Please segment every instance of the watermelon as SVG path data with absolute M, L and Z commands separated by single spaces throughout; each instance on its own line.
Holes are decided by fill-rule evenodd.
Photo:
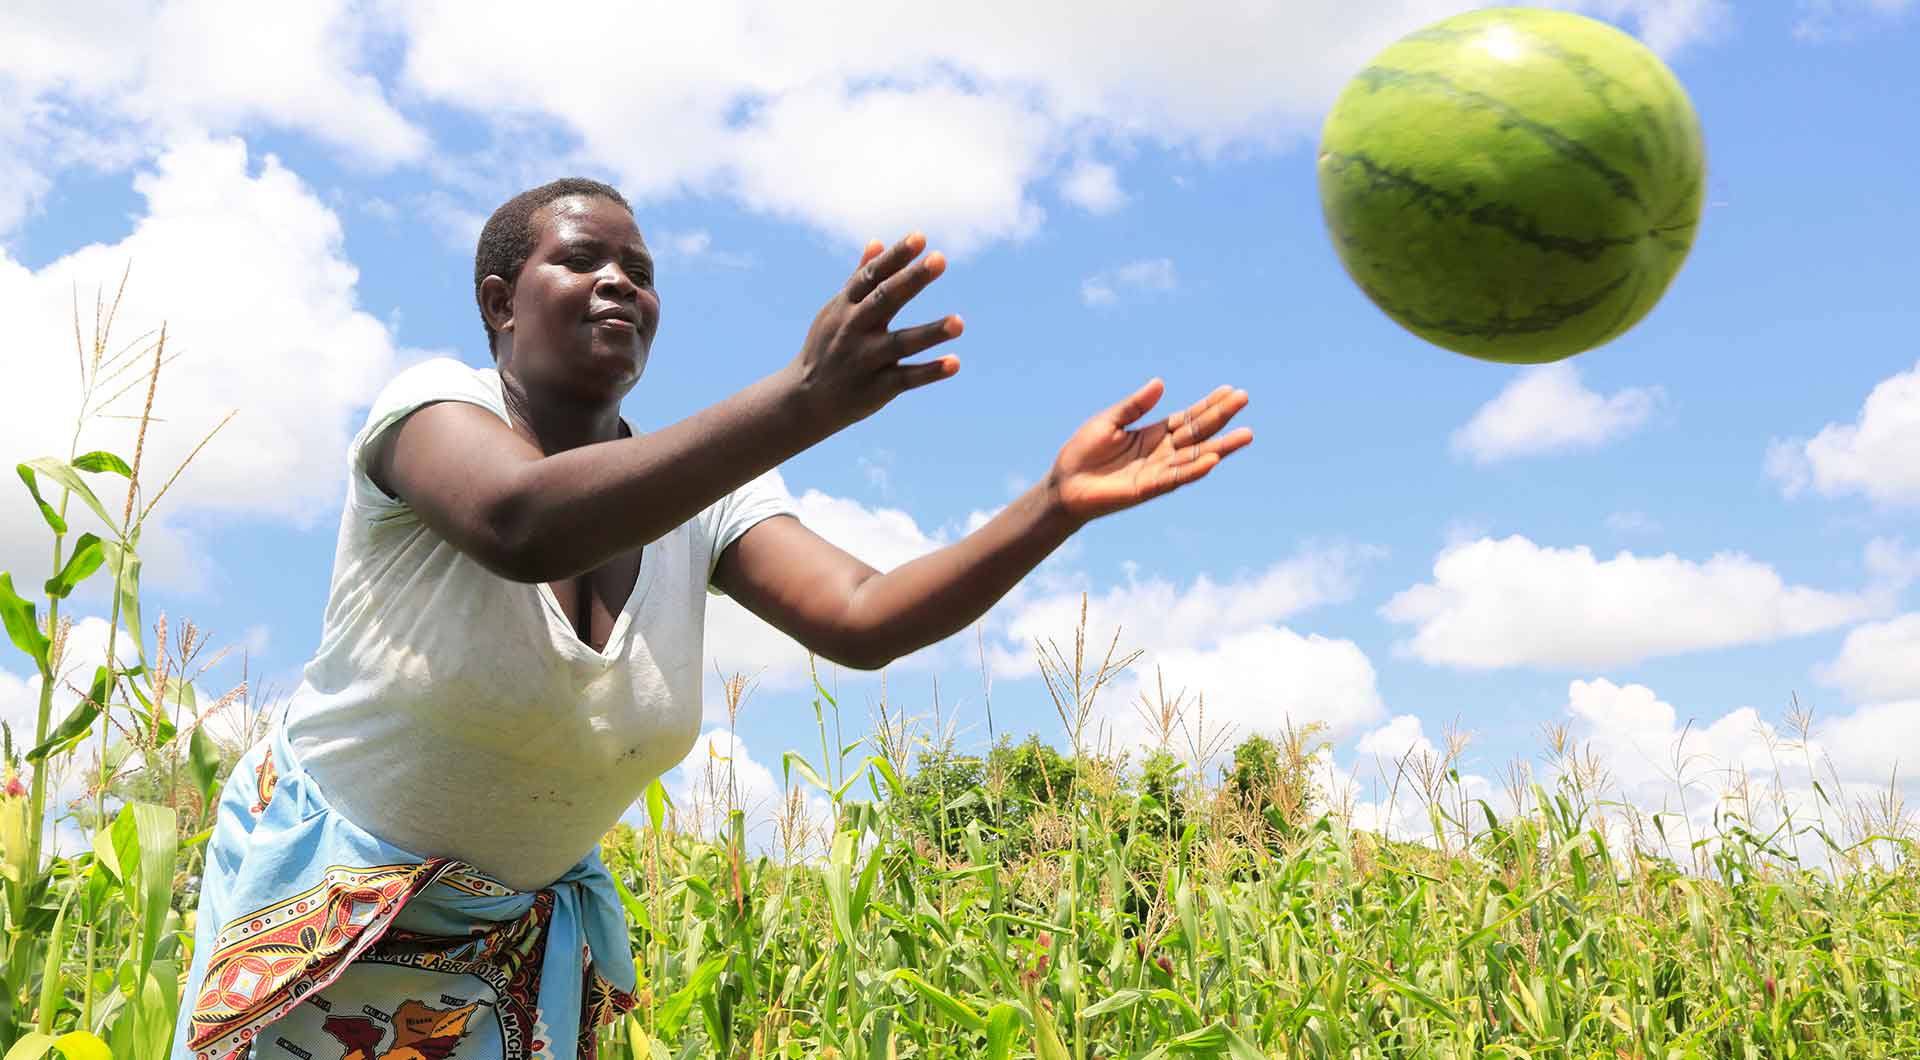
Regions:
M 1628 34 L 1588 17 L 1538 8 L 1495 8 L 1448 18 L 1401 38 L 1376 56 L 1343 90 L 1325 121 L 1317 163 L 1324 219 L 1345 270 L 1378 308 L 1415 335 L 1448 350 L 1499 363 L 1554 362 L 1607 343 L 1636 325 L 1664 295 L 1692 247 L 1703 205 L 1705 161 L 1699 120 L 1684 89 L 1658 57 Z

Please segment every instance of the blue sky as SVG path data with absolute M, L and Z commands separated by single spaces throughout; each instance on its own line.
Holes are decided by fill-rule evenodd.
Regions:
M 1907 0 L 1734 4 L 1710 0 L 1598 0 L 1580 7 L 1638 34 L 1665 54 L 1700 110 L 1710 161 L 1709 204 L 1693 255 L 1661 305 L 1625 338 L 1547 370 L 1485 364 L 1426 346 L 1377 313 L 1340 270 L 1319 216 L 1311 148 L 1325 105 L 1359 63 L 1398 35 L 1469 4 L 1323 2 L 1175 16 L 1083 4 L 796 19 L 773 8 L 602 9 L 609 24 L 513 23 L 482 5 L 317 4 L 271 32 L 193 3 L 136 8 L 109 42 L 84 4 L 0 17 L 0 297 L 13 320 L 4 447 L 17 458 L 63 449 L 72 420 L 70 295 L 133 270 L 121 323 L 127 336 L 165 322 L 182 358 L 163 383 L 152 459 L 168 467 L 230 408 L 239 413 L 172 493 L 147 542 L 152 604 L 249 650 L 253 674 L 289 691 L 319 632 L 339 514 L 344 444 L 384 379 L 421 356 L 487 363 L 470 292 L 472 241 L 485 214 L 514 191 L 568 172 L 602 177 L 627 190 L 659 260 L 664 323 L 627 414 L 642 429 L 676 421 L 782 366 L 869 236 L 892 239 L 917 226 L 954 262 L 908 316 L 964 315 L 961 373 L 796 457 L 780 469 L 811 525 L 882 568 L 954 539 L 1039 476 L 1075 426 L 1154 374 L 1168 380 L 1168 410 L 1222 382 L 1249 389 L 1256 442 L 1199 485 L 1087 529 L 969 633 L 888 670 L 889 701 L 928 716 L 935 679 L 965 745 L 986 743 L 977 635 L 985 644 L 997 728 L 1062 735 L 1032 663 L 1036 635 L 1066 641 L 1084 589 L 1101 644 L 1114 633 L 1240 733 L 1317 719 L 1336 737 L 1328 768 L 1365 803 L 1394 759 L 1441 743 L 1451 723 L 1474 736 L 1462 770 L 1490 781 L 1516 756 L 1540 764 L 1540 725 L 1559 721 L 1610 758 L 1622 790 L 1652 805 L 1672 790 L 1659 774 L 1681 726 L 1720 764 L 1762 765 L 1793 696 L 1816 710 L 1816 749 L 1862 794 L 1920 744 L 1919 353 L 1911 341 L 1916 235 L 1910 65 L 1920 34 Z M 815 747 L 798 649 L 726 604 L 708 619 L 713 664 L 760 675 L 737 732 L 745 753 L 777 774 L 781 749 Z M 0 504 L 0 568 L 37 582 L 47 555 L 25 492 Z M 837 674 L 850 731 L 863 731 L 878 675 Z M 0 713 L 17 725 L 34 693 L 18 661 L 0 664 Z M 1133 738 L 1130 676 L 1100 708 L 1122 744 Z M 121 425 L 99 422 L 89 439 L 122 445 Z M 229 664 L 204 679 L 210 689 L 239 679 Z

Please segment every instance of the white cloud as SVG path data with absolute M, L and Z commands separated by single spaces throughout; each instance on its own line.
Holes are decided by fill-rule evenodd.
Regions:
M 1171 692 L 1181 687 L 1206 696 L 1208 718 L 1247 731 L 1275 731 L 1288 722 L 1324 721 L 1343 735 L 1381 711 L 1372 665 L 1354 643 L 1286 630 L 1277 623 L 1308 608 L 1351 598 L 1354 566 L 1376 553 L 1365 548 L 1329 548 L 1303 552 L 1243 579 L 1223 584 L 1203 574 L 1185 587 L 1129 569 L 1127 583 L 1088 597 L 1089 650 L 1102 651 L 1118 627 L 1123 650 L 1142 647 L 1148 654 L 1106 699 L 1115 733 L 1130 739 L 1143 735 L 1131 705 L 1149 668 L 1161 666 Z M 993 677 L 1022 678 L 1038 674 L 1034 645 L 1046 640 L 1069 645 L 1080 614 L 1082 577 L 1044 568 L 1010 592 L 985 619 L 986 664 Z M 800 518 L 809 528 L 883 572 L 939 548 L 990 519 L 991 512 L 971 512 L 963 526 L 924 530 L 904 511 L 879 508 L 809 490 L 795 499 Z M 727 598 L 711 598 L 707 609 L 707 672 L 748 675 L 766 689 L 797 686 L 807 675 L 804 649 Z M 931 665 L 945 648 L 936 644 L 894 665 Z M 722 717 L 717 686 L 709 691 L 708 717 Z M 972 634 L 963 634 L 969 663 L 972 659 Z
M 656 257 L 664 264 L 683 265 L 698 264 L 730 269 L 744 269 L 753 267 L 754 259 L 750 253 L 724 250 L 714 246 L 711 233 L 703 228 L 683 231 L 663 230 L 649 237 L 649 242 Z
M 180 356 L 162 370 L 153 413 L 164 420 L 148 432 L 142 470 L 150 496 L 210 428 L 231 410 L 238 413 L 166 495 L 160 517 L 209 513 L 306 525 L 337 509 L 343 487 L 343 455 L 361 409 L 402 360 L 386 325 L 356 304 L 357 269 L 346 259 L 339 220 L 300 179 L 271 155 L 251 162 L 239 140 L 191 140 L 173 146 L 133 183 L 147 205 L 130 234 L 114 245 L 91 244 L 33 271 L 0 254 L 0 303 L 11 308 L 16 348 L 28 352 L 8 368 L 16 392 L 36 399 L 11 403 L 0 421 L 0 451 L 16 457 L 64 450 L 78 401 L 73 352 L 73 295 L 105 283 L 107 297 L 130 262 L 132 269 L 112 337 L 116 347 L 166 323 L 168 353 Z M 38 570 L 45 562 L 44 529 L 30 504 L 0 507 L 0 569 Z M 166 541 L 169 531 L 158 525 L 143 542 L 148 578 L 177 585 L 203 575 L 188 540 Z M 95 420 L 86 426 L 80 449 L 108 448 L 133 458 L 132 428 L 122 420 Z M 116 411 L 137 413 L 144 387 L 121 402 Z
M 1662 399 L 1660 388 L 1626 388 L 1608 397 L 1586 388 L 1580 381 L 1576 366 L 1565 361 L 1524 371 L 1451 436 L 1452 452 L 1483 464 L 1585 448 L 1593 448 L 1622 437 L 1645 423 Z
M 1484 776 L 1462 770 L 1460 761 L 1429 739 L 1420 720 L 1413 715 L 1400 715 L 1361 736 L 1354 746 L 1358 757 L 1351 769 L 1342 766 L 1330 745 L 1321 751 L 1314 775 L 1328 809 L 1346 812 L 1353 826 L 1404 840 L 1433 843 L 1435 825 L 1428 807 L 1436 801 L 1455 819 L 1478 825 L 1479 818 L 1470 801 L 1494 798 L 1493 783 Z
M 1004 509 L 1003 505 L 990 510 L 974 510 L 969 513 L 963 523 L 961 533 L 972 534 L 986 525 Z M 1051 558 L 1060 559 L 1078 553 L 1078 542 L 1070 540 Z
M 1537 781 L 1551 791 L 1565 782 L 1581 786 L 1592 825 L 1603 828 L 1611 844 L 1625 844 L 1629 828 L 1623 806 L 1639 818 L 1636 841 L 1690 864 L 1696 855 L 1686 848 L 1695 839 L 1717 842 L 1716 815 L 1732 813 L 1765 835 L 1790 811 L 1802 830 L 1824 818 L 1834 837 L 1844 843 L 1880 824 L 1861 812 L 1890 790 L 1910 806 L 1920 799 L 1920 782 L 1913 780 L 1913 749 L 1920 740 L 1920 700 L 1867 706 L 1830 718 L 1814 718 L 1805 734 L 1770 722 L 1750 707 L 1737 707 L 1715 716 L 1687 715 L 1646 686 L 1596 678 L 1568 683 L 1565 740 L 1540 773 L 1523 760 L 1512 763 L 1512 779 Z M 1447 813 L 1481 828 L 1475 799 L 1487 799 L 1498 813 L 1512 812 L 1508 774 L 1498 786 L 1466 769 L 1474 756 L 1466 746 L 1456 759 L 1426 735 L 1418 718 L 1402 715 L 1363 735 L 1353 747 L 1358 756 L 1351 770 L 1325 751 L 1316 773 L 1334 809 L 1349 809 L 1354 825 L 1409 839 L 1432 841 L 1427 803 L 1436 799 Z M 1829 856 L 1817 836 L 1776 836 L 1773 842 L 1817 865 Z M 1653 814 L 1662 815 L 1666 839 L 1649 822 Z M 1437 766 L 1448 766 L 1460 772 L 1456 782 Z
M 1061 196 L 1069 202 L 1093 214 L 1110 213 L 1126 203 L 1127 197 L 1119 184 L 1116 170 L 1111 165 L 1091 160 L 1082 160 L 1064 175 L 1060 183 Z
M 861 455 L 856 458 L 856 464 L 869 484 L 883 496 L 892 493 L 891 470 L 895 463 L 895 457 L 891 451 L 881 449 L 875 451 L 871 456 Z
M 1733 6 L 1722 0 L 1597 0 L 1588 4 L 1554 4 L 1586 9 L 1590 14 L 1609 19 L 1631 18 L 1638 24 L 1638 36 L 1652 49 L 1663 54 L 1670 54 L 1692 43 L 1713 36 L 1732 16 Z M 1887 0 L 1867 0 L 1878 4 Z
M 948 544 L 953 536 L 947 530 L 924 531 L 908 513 L 894 508 L 868 508 L 858 502 L 809 489 L 793 499 L 798 518 L 808 529 L 883 573 Z M 726 597 L 709 597 L 705 635 L 708 672 L 741 673 L 757 677 L 763 687 L 782 687 L 801 683 L 807 672 L 806 649 Z M 709 716 L 718 708 L 709 689 Z M 782 491 L 786 482 L 776 473 Z
M 51 186 L 51 181 L 44 169 L 50 168 L 39 161 L 42 156 L 59 154 L 59 123 L 52 109 L 0 78 L 0 236 L 12 232 L 37 206 Z
M 1130 566 L 1126 583 L 1086 596 L 1088 639 L 1104 646 L 1118 629 L 1123 645 L 1156 652 L 1197 652 L 1217 646 L 1232 635 L 1275 624 L 1311 608 L 1352 598 L 1355 566 L 1376 554 L 1370 549 L 1333 547 L 1307 550 L 1250 575 L 1224 584 L 1203 573 L 1185 588 L 1159 576 L 1140 577 Z M 1080 616 L 1082 585 L 1033 592 L 1008 604 L 1000 643 L 989 647 L 994 673 L 1015 678 L 1037 672 L 1033 644 L 1048 639 L 1068 645 Z
M 0 158 L 32 161 L 18 167 L 31 177 L 24 185 L 9 181 L 0 192 L 0 233 L 19 220 L 47 183 L 47 172 L 76 164 L 122 166 L 151 153 L 155 145 L 185 137 L 265 127 L 303 131 L 365 164 L 380 166 L 420 160 L 427 150 L 428 138 L 389 102 L 386 91 L 365 67 L 373 30 L 361 5 L 350 0 L 321 0 L 291 7 L 269 20 L 220 0 L 188 0 L 172 3 L 92 3 L 9 5 L 0 10 L 0 100 L 14 119 L 0 119 Z
M 1820 40 L 1839 35 L 1867 19 L 1893 20 L 1900 17 L 1914 7 L 1913 0 L 1799 0 L 1800 19 L 1795 26 L 1795 34 L 1803 39 Z
M 250 655 L 264 655 L 270 647 L 272 641 L 270 628 L 262 624 L 257 624 L 248 628 L 240 641 L 240 647 Z
M 714 728 L 702 734 L 682 762 L 663 777 L 663 785 L 672 802 L 676 828 L 710 836 L 717 835 L 731 809 L 743 811 L 749 846 L 769 854 L 783 853 L 785 840 L 792 840 L 796 858 L 819 853 L 831 838 L 832 805 L 822 793 L 805 787 L 805 779 L 793 776 L 794 792 L 783 788 L 773 769 L 753 758 L 746 743 L 724 728 Z M 643 800 L 623 817 L 637 827 L 645 825 Z
M 1487 538 L 1450 545 L 1434 561 L 1434 580 L 1397 593 L 1380 611 L 1388 620 L 1416 627 L 1402 648 L 1426 663 L 1477 669 L 1528 666 L 1548 668 L 1621 666 L 1649 658 L 1772 640 L 1820 631 L 1886 613 L 1893 597 L 1888 585 L 1877 584 L 1860 593 L 1835 593 L 1785 584 L 1774 568 L 1736 553 L 1720 553 L 1702 562 L 1672 555 L 1638 556 L 1623 550 L 1610 560 L 1598 560 L 1588 547 L 1549 548 L 1517 535 L 1498 540 Z
M 1920 801 L 1920 783 L 1915 783 L 1915 748 L 1920 746 L 1920 701 L 1867 705 L 1833 717 L 1815 717 L 1805 737 L 1764 720 L 1752 707 L 1739 707 L 1714 718 L 1686 717 L 1644 685 L 1620 686 L 1598 679 L 1570 683 L 1568 713 L 1574 719 L 1573 738 L 1604 762 L 1617 789 L 1643 810 L 1682 814 L 1700 835 L 1711 831 L 1714 807 L 1729 805 L 1751 815 L 1764 831 L 1789 806 L 1805 825 L 1818 814 L 1849 815 L 1891 788 L 1912 805 Z M 1826 806 L 1813 785 L 1817 781 L 1825 791 Z
M 463 254 L 474 252 L 488 217 L 487 212 L 466 206 L 445 190 L 436 188 L 420 198 L 418 205 L 421 215 L 430 227 L 438 233 L 449 249 Z
M 1865 559 L 1867 570 L 1873 578 L 1896 588 L 1903 588 L 1920 577 L 1920 549 L 1908 549 L 1900 539 L 1874 538 L 1868 543 Z
M 1606 520 L 1606 525 L 1609 529 L 1619 533 L 1636 533 L 1651 532 L 1659 529 L 1659 524 L 1642 512 L 1636 510 L 1610 513 Z
M 1773 748 L 1783 737 L 1751 707 L 1741 707 L 1703 725 L 1683 723 L 1673 705 L 1659 699 L 1650 687 L 1637 684 L 1621 686 L 1599 678 L 1590 681 L 1576 680 L 1569 684 L 1567 712 L 1576 722 L 1575 736 L 1596 751 L 1619 783 L 1635 795 L 1648 796 L 1681 778 L 1698 775 L 1710 768 L 1744 768 L 1754 772 L 1770 772 L 1773 767 Z
M 1121 13 L 1089 0 L 1036 5 L 997 0 L 955 8 L 906 5 L 877 9 L 844 0 L 800 7 L 716 3 L 648 11 L 640 46 L 648 61 L 624 66 L 596 93 L 552 77 L 546 57 L 573 47 L 571 24 L 516 23 L 516 48 L 499 48 L 497 26 L 510 16 L 509 5 L 441 2 L 394 6 L 406 42 L 405 81 L 421 98 L 471 111 L 497 123 L 536 123 L 553 130 L 554 152 L 617 174 L 623 189 L 643 200 L 691 192 L 731 194 L 751 208 L 795 219 L 850 242 L 924 227 L 933 243 L 962 251 L 991 241 L 1024 238 L 1042 221 L 1031 188 L 1056 179 L 1068 201 L 1096 210 L 1117 192 L 1084 161 L 1092 148 L 1138 141 L 1209 156 L 1229 147 L 1282 148 L 1311 136 L 1327 102 L 1368 57 L 1398 36 L 1459 9 L 1440 0 L 1217 7 L 1203 19 L 1178 6 L 1137 5 Z M 1656 47 L 1676 48 L 1708 31 L 1722 0 L 1601 0 L 1579 5 L 1640 27 Z M 616 4 L 608 15 L 617 23 L 636 12 Z
M 1377 553 L 1365 548 L 1309 549 L 1256 573 L 1223 584 L 1204 574 L 1183 588 L 1162 577 L 1142 577 L 1130 565 L 1126 583 L 1086 596 L 1087 670 L 1094 671 L 1118 633 L 1117 658 L 1135 649 L 1143 653 L 1129 672 L 1100 694 L 1093 706 L 1093 722 L 1124 747 L 1147 741 L 1151 731 L 1136 705 L 1161 683 L 1169 700 L 1181 696 L 1187 709 L 1186 726 L 1196 726 L 1202 696 L 1208 732 L 1231 726 L 1235 734 L 1276 734 L 1290 725 L 1324 722 L 1334 736 L 1344 736 L 1384 711 L 1371 662 L 1353 641 L 1297 632 L 1279 623 L 1310 608 L 1351 598 L 1354 567 Z M 1037 675 L 1039 645 L 1057 646 L 1071 659 L 1074 632 L 1080 620 L 1084 577 L 1052 579 L 1010 596 L 997 611 L 986 658 L 995 677 L 1019 678 Z M 1175 750 L 1185 751 L 1184 737 L 1176 735 Z
M 909 513 L 896 508 L 870 508 L 850 499 L 832 496 L 815 489 L 809 489 L 794 498 L 799 519 L 815 533 L 853 554 L 874 568 L 884 572 L 935 550 L 948 542 L 950 536 L 942 530 L 924 531 Z
M 1012 101 L 969 93 L 950 85 L 907 90 L 877 89 L 856 94 L 845 89 L 804 89 L 782 96 L 759 112 L 732 148 L 733 186 L 747 204 L 768 213 L 812 224 L 849 243 L 876 237 L 890 242 L 917 228 L 955 253 L 965 253 L 987 242 L 1023 239 L 1037 229 L 1044 215 L 1025 190 L 1043 171 L 1047 150 L 1047 128 Z
M 1313 723 L 1325 724 L 1328 739 L 1341 739 L 1385 713 L 1374 668 L 1362 649 L 1350 640 L 1300 633 L 1282 626 L 1263 625 L 1229 634 L 1208 647 L 1151 650 L 1135 667 L 1133 673 L 1095 703 L 1095 714 L 1123 747 L 1151 741 L 1152 729 L 1137 707 L 1143 694 L 1157 695 L 1157 684 L 1163 681 L 1168 699 L 1185 692 L 1185 724 L 1196 729 L 1203 719 L 1208 734 L 1228 729 L 1231 742 L 1255 733 L 1272 736 Z M 1185 751 L 1185 731 L 1175 729 L 1174 749 Z
M 1177 277 L 1173 262 L 1165 257 L 1131 262 L 1094 275 L 1083 280 L 1081 292 L 1083 302 L 1090 306 L 1110 306 L 1117 303 L 1120 293 L 1124 291 L 1155 293 L 1171 292 L 1177 288 Z
M 1438 755 L 1438 749 L 1426 736 L 1420 719 L 1413 715 L 1397 715 L 1385 724 L 1364 734 L 1356 743 L 1355 749 L 1361 754 L 1377 756 L 1391 762 L 1400 760 L 1410 755 Z
M 1820 745 L 1843 778 L 1867 786 L 1885 786 L 1897 779 L 1912 804 L 1920 807 L 1920 796 L 1914 795 L 1916 777 L 1920 775 L 1920 699 L 1912 699 L 1874 704 L 1819 722 L 1814 730 Z
M 29 748 L 32 744 L 37 725 L 39 679 L 37 675 L 30 679 L 21 677 L 5 670 L 0 670 L 0 721 L 8 726 L 12 734 L 16 753 Z M 20 662 L 25 660 L 17 656 L 11 661 Z
M 1836 658 L 1816 668 L 1815 675 L 1821 682 L 1838 686 L 1858 700 L 1880 700 L 1898 698 L 1920 698 L 1920 613 L 1908 613 L 1886 621 L 1862 625 L 1849 632 Z
M 1920 461 L 1913 457 L 1920 449 L 1920 363 L 1915 368 L 1884 380 L 1870 392 L 1855 423 L 1830 423 L 1809 440 L 1777 441 L 1771 445 L 1766 462 L 1768 471 L 1781 482 L 1786 496 L 1793 497 L 1809 487 L 1824 496 L 1863 494 L 1877 502 L 1889 504 L 1920 504 Z
M 1034 188 L 1058 180 L 1066 200 L 1095 211 L 1113 206 L 1118 188 L 1089 159 L 1094 151 L 1143 143 L 1208 157 L 1230 149 L 1279 150 L 1311 137 L 1328 101 L 1369 56 L 1400 35 L 1459 10 L 1443 0 L 1223 6 L 1198 19 L 1180 6 L 1138 5 L 1121 13 L 1089 0 L 1040 5 L 998 0 L 951 9 L 901 4 L 882 10 L 841 0 L 803 7 L 726 2 L 658 9 L 629 1 L 600 9 L 646 61 L 618 65 L 592 92 L 553 75 L 551 58 L 578 50 L 578 28 L 565 20 L 525 20 L 511 3 L 324 0 L 272 21 L 244 18 L 220 0 L 187 0 L 163 5 L 82 3 L 0 18 L 0 40 L 19 42 L 0 62 L 0 157 L 28 160 L 1 168 L 0 225 L 16 222 L 48 188 L 48 173 L 73 164 L 125 166 L 183 135 L 271 129 L 304 132 L 367 163 L 423 162 L 433 168 L 426 135 L 395 104 L 450 106 L 478 116 L 495 141 L 514 144 L 511 164 L 456 167 L 489 174 L 468 190 L 497 198 L 561 164 L 612 175 L 639 200 L 718 194 L 852 242 L 923 227 L 937 244 L 961 252 L 993 241 L 1025 238 L 1042 222 Z M 1659 49 L 1673 50 L 1709 32 L 1725 0 L 1585 0 L 1567 5 L 1624 21 Z M 382 85 L 369 60 L 393 44 L 403 55 L 398 81 Z M 512 24 L 514 48 L 500 47 L 501 26 Z
M 728 596 L 708 596 L 704 634 L 707 663 L 705 670 L 705 716 L 710 719 L 724 717 L 724 708 L 714 676 L 740 674 L 757 680 L 766 687 L 790 687 L 802 683 L 807 671 L 807 651 L 796 642 L 754 615 Z

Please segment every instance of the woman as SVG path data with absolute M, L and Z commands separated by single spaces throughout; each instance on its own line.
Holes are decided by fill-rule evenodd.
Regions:
M 377 399 L 349 451 L 350 483 L 321 643 L 279 725 L 241 760 L 225 790 L 211 843 L 174 1056 L 222 1060 L 236 1054 L 353 1060 L 590 1055 L 597 1025 L 632 1004 L 635 976 L 624 923 L 596 842 L 649 783 L 683 756 L 698 735 L 704 594 L 724 592 L 816 654 L 868 670 L 965 628 L 1086 522 L 1193 482 L 1252 438 L 1246 429 L 1220 434 L 1248 397 L 1225 387 L 1173 417 L 1129 430 L 1162 396 L 1157 379 L 1079 428 L 1041 482 L 960 542 L 883 575 L 807 530 L 769 474 L 778 464 L 916 388 L 954 376 L 957 358 L 906 361 L 961 334 L 957 316 L 892 331 L 893 317 L 945 269 L 919 236 L 866 248 L 857 271 L 821 310 L 793 361 L 727 400 L 649 435 L 633 432 L 618 409 L 644 370 L 661 313 L 649 255 L 625 199 L 606 185 L 570 178 L 515 196 L 489 219 L 476 254 L 476 296 L 496 367 L 480 371 L 444 358 L 402 372 Z

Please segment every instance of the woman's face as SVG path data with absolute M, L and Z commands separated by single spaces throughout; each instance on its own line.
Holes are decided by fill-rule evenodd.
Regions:
M 571 393 L 610 389 L 616 398 L 628 391 L 643 373 L 659 319 L 660 301 L 653 287 L 653 263 L 630 212 L 602 196 L 582 196 L 559 199 L 533 213 L 536 242 L 513 288 L 511 298 L 512 357 L 523 378 L 530 374 Z

